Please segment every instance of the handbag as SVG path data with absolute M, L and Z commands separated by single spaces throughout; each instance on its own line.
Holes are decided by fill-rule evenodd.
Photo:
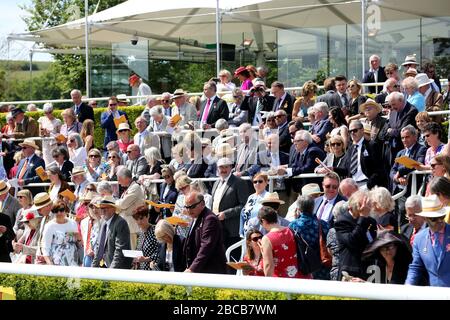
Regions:
M 321 268 L 322 264 L 321 260 L 320 253 L 315 250 L 311 247 L 309 245 L 297 231 L 290 229 L 293 233 L 296 244 L 297 250 L 297 257 L 298 267 L 302 274 L 306 275 L 317 271 Z
M 331 268 L 332 262 L 332 257 L 330 254 L 326 245 L 326 242 L 323 236 L 321 224 L 320 220 L 318 219 L 319 240 L 320 252 L 320 256 L 321 262 L 324 267 Z

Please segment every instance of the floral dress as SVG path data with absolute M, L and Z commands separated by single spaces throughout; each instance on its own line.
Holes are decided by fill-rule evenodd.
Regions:
M 60 224 L 55 221 L 50 221 L 45 227 L 43 235 L 44 244 L 43 251 L 44 256 L 49 256 L 53 262 L 54 265 L 67 266 L 79 266 L 79 260 L 77 242 L 78 227 L 76 221 L 67 218 L 65 223 Z

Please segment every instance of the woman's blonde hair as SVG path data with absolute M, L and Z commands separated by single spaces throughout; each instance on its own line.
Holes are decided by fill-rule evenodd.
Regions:
M 318 87 L 316 83 L 310 80 L 306 82 L 305 82 L 302 88 L 301 95 L 304 97 L 308 96 L 312 91 L 315 95 L 317 93 Z
M 173 238 L 175 234 L 175 230 L 173 226 L 168 222 L 166 220 L 162 219 L 163 220 L 159 220 L 155 227 L 155 236 L 157 240 L 161 242 L 162 238 L 164 235 L 168 235 L 169 237 Z

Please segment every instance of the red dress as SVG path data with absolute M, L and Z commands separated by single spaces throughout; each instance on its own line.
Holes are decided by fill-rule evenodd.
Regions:
M 264 273 L 262 256 L 261 254 L 259 261 L 251 260 L 250 259 L 246 254 L 243 259 L 243 261 L 247 262 L 255 268 L 247 273 L 248 276 L 264 276 Z
M 27 238 L 25 242 L 25 245 L 29 246 L 31 243 L 33 238 L 36 231 L 35 229 L 34 229 L 30 231 L 30 233 Z M 32 264 L 32 257 L 31 255 L 27 255 L 26 258 L 26 264 Z
M 292 232 L 289 228 L 285 228 L 278 231 L 272 231 L 266 234 L 272 245 L 272 249 L 274 264 L 274 270 L 273 277 L 299 278 L 310 278 L 309 276 L 305 276 L 298 270 L 297 257 L 297 252 L 295 240 Z

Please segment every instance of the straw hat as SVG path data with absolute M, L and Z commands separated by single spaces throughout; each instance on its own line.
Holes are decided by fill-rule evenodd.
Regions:
M 219 157 L 225 157 L 229 155 L 234 155 L 234 153 L 236 149 L 231 147 L 232 146 L 228 143 L 222 143 L 216 147 L 215 150 L 215 155 Z
M 430 80 L 426 73 L 420 73 L 416 75 L 415 78 L 418 83 L 418 86 L 419 88 L 426 85 L 430 84 L 435 81 L 434 80 Z
M 33 148 L 36 150 L 39 150 L 39 147 L 35 144 L 34 140 L 29 139 L 25 139 L 22 143 L 19 143 L 19 146 L 23 147 L 25 146 Z
M 411 64 L 418 65 L 420 64 L 418 63 L 417 63 L 416 59 L 416 55 L 414 54 L 410 55 L 407 55 L 405 59 L 404 63 L 402 63 L 402 66 Z
M 376 108 L 378 113 L 382 112 L 382 106 L 376 102 L 372 99 L 367 99 L 366 102 L 360 105 L 360 112 L 365 112 L 367 108 L 367 107 L 371 106 Z
M 224 166 L 231 166 L 233 165 L 233 161 L 231 159 L 224 157 L 220 158 L 217 162 L 217 167 Z
M 120 94 L 116 96 L 117 100 L 120 102 L 125 102 L 129 103 L 130 101 L 126 96 L 126 94 Z
M 40 193 L 38 193 L 34 198 L 34 204 L 31 208 L 31 209 L 36 210 L 40 209 L 53 203 L 48 193 L 44 192 Z
M 0 180 L 0 195 L 2 195 L 8 193 L 11 187 L 9 183 L 2 180 Z
M 313 195 L 317 195 L 322 194 L 324 193 L 320 190 L 320 186 L 316 183 L 311 183 L 303 186 L 301 190 L 301 194 L 306 196 Z
M 11 109 L 10 112 L 12 116 L 13 117 L 14 117 L 19 114 L 21 113 L 25 113 L 24 110 L 19 107 L 15 107 Z
M 416 214 L 416 215 L 428 218 L 431 218 L 442 217 L 446 215 L 446 211 L 442 204 L 437 196 L 438 195 L 433 195 L 426 197 L 422 197 L 421 201 L 422 203 L 422 212 Z
M 79 167 L 74 167 L 71 174 L 72 177 L 78 175 L 85 174 L 85 169 L 84 171 L 83 167 L 77 166 Z
M 30 210 L 26 210 L 23 212 L 23 216 L 20 222 L 28 222 L 34 219 L 38 219 L 42 218 L 37 211 L 38 210 L 32 209 L 28 209 Z
M 416 69 L 414 68 L 409 68 L 404 74 L 405 77 L 415 77 L 418 73 Z
M 172 97 L 172 98 L 176 98 L 184 96 L 188 93 L 186 92 L 182 89 L 176 89 L 173 94 Z
M 118 133 L 123 130 L 126 130 L 131 131 L 131 130 L 128 123 L 124 122 L 125 123 L 120 123 L 118 129 L 117 128 L 116 133 Z
M 98 194 L 94 192 L 90 191 L 83 193 L 80 198 L 79 200 L 84 202 L 85 201 L 89 201 L 89 202 L 97 196 L 98 196 Z
M 267 192 L 264 197 L 260 202 L 260 203 L 264 205 L 266 203 L 276 203 L 283 204 L 286 202 L 284 201 L 279 199 L 279 196 L 277 192 Z
M 106 196 L 102 198 L 101 199 L 101 200 L 96 203 L 95 206 L 98 208 L 106 208 L 111 207 L 115 208 L 116 213 L 120 211 L 120 209 L 115 203 L 115 199 L 111 196 Z

